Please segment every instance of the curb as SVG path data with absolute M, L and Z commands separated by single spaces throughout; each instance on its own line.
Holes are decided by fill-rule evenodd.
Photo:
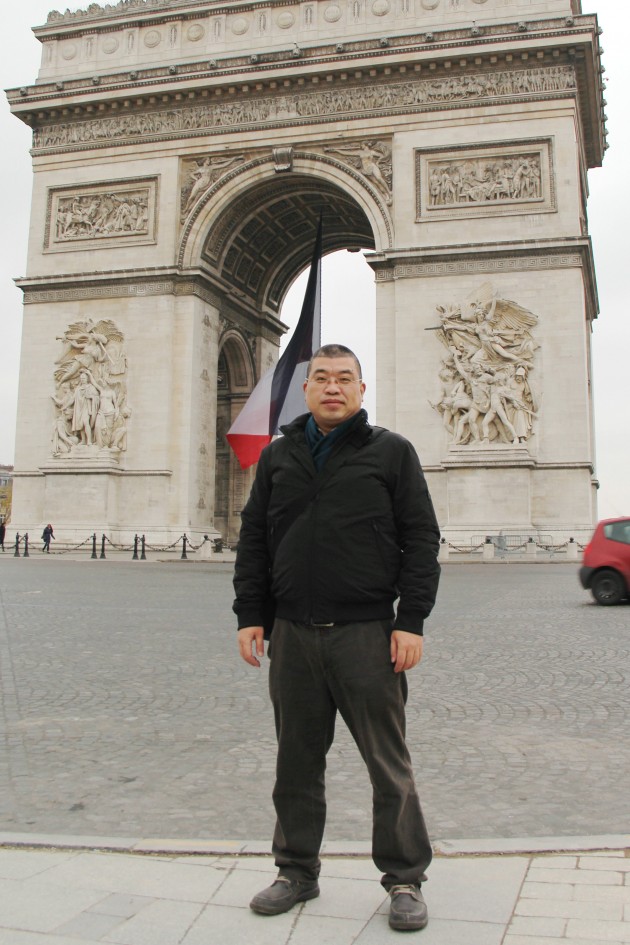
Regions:
M 149 855 L 162 854 L 188 856 L 196 855 L 211 856 L 271 856 L 270 841 L 201 839 L 188 840 L 176 839 L 81 836 L 0 832 L 0 849 L 45 849 L 89 850 Z M 499 856 L 623 850 L 630 852 L 630 834 L 615 835 L 514 838 L 433 840 L 433 846 L 435 857 L 448 858 L 471 856 Z M 322 845 L 321 855 L 325 857 L 366 858 L 371 857 L 371 841 L 328 841 Z

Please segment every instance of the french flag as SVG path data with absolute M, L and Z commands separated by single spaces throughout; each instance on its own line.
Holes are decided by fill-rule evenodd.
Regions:
M 226 436 L 243 470 L 257 462 L 263 449 L 279 431 L 281 425 L 289 422 L 305 411 L 303 384 L 306 376 L 306 368 L 313 354 L 321 346 L 321 283 L 322 221 L 320 217 L 307 286 L 300 316 L 288 346 L 279 360 L 259 381 Z

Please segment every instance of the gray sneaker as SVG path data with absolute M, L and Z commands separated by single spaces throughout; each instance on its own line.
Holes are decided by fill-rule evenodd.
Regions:
M 284 913 L 290 910 L 296 903 L 316 898 L 320 893 L 317 881 L 296 881 L 280 875 L 272 884 L 254 897 L 250 903 L 250 908 L 257 913 L 264 915 L 275 915 Z
M 418 930 L 424 928 L 428 922 L 428 913 L 426 904 L 422 895 L 420 885 L 408 884 L 393 885 L 389 891 L 391 899 L 389 922 L 391 928 L 397 930 Z

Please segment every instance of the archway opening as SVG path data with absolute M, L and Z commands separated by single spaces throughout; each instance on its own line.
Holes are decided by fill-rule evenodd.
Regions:
M 300 173 L 260 181 L 237 196 L 224 211 L 213 218 L 203 245 L 201 264 L 221 286 L 231 304 L 229 327 L 220 337 L 218 370 L 214 526 L 228 542 L 235 542 L 240 524 L 240 512 L 248 494 L 254 470 L 241 470 L 224 437 L 257 381 L 288 343 L 301 309 L 319 214 L 323 215 L 322 343 L 336 341 L 350 345 L 361 359 L 367 379 L 374 378 L 375 295 L 374 276 L 361 251 L 375 249 L 374 234 L 363 207 L 337 184 Z M 289 330 L 281 336 L 282 324 Z M 368 383 L 371 399 L 374 388 Z
M 344 250 L 333 253 L 324 257 L 322 268 L 322 344 L 335 343 L 345 344 L 355 352 L 362 366 L 366 389 L 364 405 L 372 422 L 376 422 L 375 376 L 376 366 L 375 322 L 375 307 L 376 299 L 374 274 L 362 253 Z M 299 317 L 304 296 L 308 274 L 307 269 L 294 280 L 283 302 L 280 318 L 289 329 L 280 341 L 280 355 L 284 351 Z

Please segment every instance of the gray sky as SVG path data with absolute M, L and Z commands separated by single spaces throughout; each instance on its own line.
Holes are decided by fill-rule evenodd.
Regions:
M 593 334 L 595 410 L 600 517 L 630 514 L 630 321 L 625 274 L 630 265 L 628 258 L 630 203 L 627 163 L 630 152 L 630 123 L 627 118 L 630 87 L 630 58 L 627 47 L 630 6 L 625 0 L 583 0 L 584 13 L 596 12 L 604 32 L 601 38 L 608 85 L 606 96 L 610 147 L 603 168 L 589 171 L 589 226 L 594 245 L 601 313 Z M 13 463 L 22 310 L 21 293 L 13 284 L 14 278 L 25 274 L 31 190 L 30 130 L 11 115 L 2 95 L 0 130 L 2 171 L 0 181 L 0 299 L 0 464 Z M 354 348 L 363 362 L 366 379 L 374 376 L 374 291 L 371 271 L 360 254 L 343 254 L 328 258 L 324 264 L 323 342 L 342 340 Z M 0 76 L 3 89 L 33 83 L 39 69 L 40 47 L 30 29 L 45 22 L 49 9 L 85 8 L 86 4 L 49 0 L 4 0 L 0 14 Z M 301 301 L 302 285 L 295 285 L 285 307 L 285 321 L 293 325 Z M 373 399 L 368 395 L 365 402 L 374 419 Z

